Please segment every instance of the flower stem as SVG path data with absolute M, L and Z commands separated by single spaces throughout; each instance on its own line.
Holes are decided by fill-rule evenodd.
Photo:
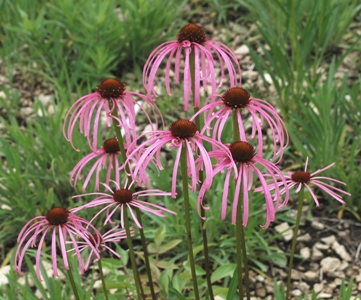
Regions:
M 246 246 L 245 241 L 245 237 L 243 224 L 243 189 L 241 185 L 239 196 L 239 199 L 237 207 L 236 229 L 237 257 L 238 276 L 239 282 L 240 299 L 243 299 L 243 267 L 245 275 L 244 277 L 245 281 L 246 291 L 247 300 L 250 300 L 250 286 L 249 275 L 248 260 Z M 242 263 L 242 256 L 243 258 L 243 266 Z M 243 185 L 243 182 L 240 184 Z
M 153 283 L 152 276 L 149 259 L 149 255 L 147 250 L 146 239 L 143 228 L 139 229 L 141 240 L 146 268 L 147 275 L 149 283 L 150 290 L 152 299 L 155 300 L 157 299 L 154 289 L 154 285 Z M 141 214 L 139 208 L 135 208 L 136 212 L 137 218 L 140 224 L 142 225 L 141 220 Z
M 188 185 L 187 162 L 187 153 L 184 142 L 181 151 L 181 157 L 180 157 L 182 177 L 183 189 L 183 200 L 184 206 L 185 222 L 187 238 L 187 242 L 189 259 L 193 282 L 194 292 L 196 300 L 200 300 L 199 295 L 197 279 L 196 275 L 193 251 L 190 218 L 190 209 L 189 196 Z
M 294 256 L 298 232 L 301 216 L 303 204 L 304 194 L 304 187 L 302 186 L 298 194 L 298 206 L 296 220 L 295 224 L 293 237 L 292 241 L 290 257 L 288 270 L 287 283 L 287 287 L 286 300 L 290 299 L 290 295 L 291 277 L 293 265 Z
M 236 227 L 237 259 L 238 275 L 239 285 L 240 299 L 243 299 L 243 268 L 244 266 L 245 280 L 246 292 L 247 300 L 251 299 L 250 298 L 250 287 L 249 274 L 248 261 L 243 223 L 243 189 L 248 187 L 243 187 L 243 181 L 241 184 L 238 202 L 237 208 Z M 237 109 L 233 109 L 232 112 L 233 136 L 233 141 L 235 142 L 240 140 L 240 134 L 238 124 Z M 243 256 L 243 267 L 242 264 L 242 260 L 241 256 Z M 237 175 L 242 177 L 242 174 Z
M 103 272 L 102 267 L 101 259 L 98 260 L 98 265 L 100 276 L 102 283 L 104 295 L 105 299 L 108 300 L 107 290 L 106 287 L 105 283 L 104 276 Z
M 129 250 L 129 256 L 131 260 L 132 268 L 134 276 L 135 283 L 138 296 L 139 300 L 141 295 L 144 300 L 145 298 L 143 289 L 140 278 L 140 275 L 137 268 L 135 258 L 132 241 L 130 230 L 130 227 L 127 214 L 127 208 L 124 207 L 124 222 Z M 124 143 L 124 140 L 121 133 L 120 129 L 117 125 L 117 121 L 113 118 L 112 120 L 114 129 L 117 137 L 119 146 L 123 161 L 124 164 L 127 159 Z M 130 173 L 129 167 L 125 164 L 125 170 L 128 175 L 128 181 L 131 182 L 132 180 Z M 117 118 L 118 117 L 118 113 L 116 109 L 114 109 L 112 115 Z M 140 216 L 137 220 L 140 221 Z M 144 251 L 144 244 L 143 249 Z
M 123 207 L 124 216 L 123 214 L 124 221 L 124 225 L 126 232 L 127 239 L 129 250 L 129 255 L 131 262 L 137 293 L 138 299 L 145 299 L 144 291 L 143 291 L 141 283 L 140 277 L 136 263 L 134 250 L 130 231 L 130 226 L 129 224 L 127 207 Z
M 72 272 L 70 268 L 67 271 L 68 277 L 69 279 L 73 290 L 74 296 L 76 300 L 80 300 L 80 299 L 76 286 Z

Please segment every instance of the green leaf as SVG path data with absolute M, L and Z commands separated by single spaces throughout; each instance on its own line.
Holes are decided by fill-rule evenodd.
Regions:
M 211 277 L 211 281 L 212 283 L 221 279 L 228 276 L 232 276 L 237 266 L 236 264 L 230 263 L 231 264 L 226 264 L 219 267 L 212 273 Z
M 161 254 L 162 254 L 168 251 L 177 246 L 177 245 L 183 241 L 183 240 L 178 239 L 180 240 L 173 240 L 164 245 L 162 245 L 159 249 L 158 253 Z

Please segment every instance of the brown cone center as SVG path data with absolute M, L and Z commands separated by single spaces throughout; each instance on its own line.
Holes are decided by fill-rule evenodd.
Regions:
M 253 146 L 250 144 L 246 142 L 241 141 L 237 141 L 237 142 L 232 143 L 229 148 L 232 155 L 233 160 L 236 162 L 241 163 L 245 163 L 251 161 L 251 159 L 255 156 L 255 152 Z
M 51 225 L 55 225 L 55 226 L 64 224 L 67 222 L 69 213 L 67 210 L 61 207 L 55 207 L 51 209 L 46 213 L 46 219 Z
M 250 95 L 247 91 L 242 88 L 236 87 L 232 88 L 231 88 L 224 93 L 222 97 L 222 101 L 223 101 L 225 105 L 231 108 L 243 108 L 247 106 L 249 104 L 250 100 Z
M 119 144 L 117 140 L 118 139 L 113 138 L 109 138 L 111 139 L 107 139 L 103 144 L 103 147 L 106 153 L 110 153 L 111 154 L 116 153 L 120 151 Z
M 119 97 L 123 94 L 125 90 L 125 86 L 122 82 L 117 79 L 113 78 L 109 78 L 104 80 L 103 80 L 97 88 L 97 92 L 104 98 L 115 98 Z
M 178 120 L 171 124 L 170 129 L 171 133 L 174 137 L 184 139 L 189 138 L 194 136 L 197 131 L 197 129 L 196 125 L 192 122 L 188 120 Z
M 197 25 L 193 24 L 189 24 L 183 27 L 182 27 L 177 36 L 177 39 L 179 43 L 183 42 L 184 41 L 194 42 L 200 44 L 204 43 L 207 40 L 206 35 L 203 29 Z
M 126 189 L 119 189 L 114 192 L 113 197 L 114 201 L 123 204 L 130 203 L 133 199 L 133 194 L 130 190 Z
M 307 172 L 302 171 L 298 171 L 294 173 L 293 173 L 291 177 L 292 181 L 299 183 L 303 183 L 305 184 L 309 182 L 311 178 L 311 175 Z

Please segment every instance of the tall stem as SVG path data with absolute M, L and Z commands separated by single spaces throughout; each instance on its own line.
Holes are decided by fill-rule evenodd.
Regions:
M 107 290 L 106 287 L 104 278 L 104 274 L 103 273 L 101 260 L 100 258 L 98 261 L 98 266 L 101 279 L 103 288 L 104 296 L 106 300 L 108 300 Z
M 76 300 L 80 300 L 80 299 L 76 286 L 72 272 L 70 268 L 68 269 L 70 270 L 67 270 L 68 277 L 69 279 L 73 290 L 74 296 Z
M 238 276 L 239 284 L 240 298 L 243 299 L 243 267 L 244 269 L 245 277 L 246 295 L 248 300 L 250 299 L 250 287 L 249 274 L 248 261 L 243 223 L 243 189 L 248 187 L 243 187 L 243 181 L 241 184 L 238 202 L 237 209 L 236 227 L 237 257 Z M 233 136 L 233 141 L 235 142 L 240 140 L 240 134 L 238 124 L 237 109 L 233 109 L 232 114 Z M 242 177 L 242 174 L 237 175 Z M 242 258 L 243 256 L 243 266 L 242 263 Z
M 136 263 L 133 247 L 128 218 L 127 213 L 127 209 L 128 208 L 124 207 L 124 221 L 127 238 L 128 245 L 129 249 L 129 256 L 131 260 L 132 268 L 134 276 L 135 283 L 138 296 L 138 300 L 142 296 L 143 300 L 145 297 L 138 270 Z M 119 127 L 117 125 L 117 121 L 113 117 L 113 125 L 118 141 L 119 146 L 123 161 L 124 164 L 127 158 L 124 145 L 124 141 Z M 116 109 L 113 109 L 113 116 L 118 118 L 118 113 Z M 125 169 L 127 174 L 131 174 L 129 168 L 126 164 Z M 130 183 L 132 179 L 130 175 L 128 175 L 128 180 Z M 137 221 L 141 222 L 140 215 Z M 144 250 L 144 244 L 143 247 L 143 252 L 146 251 L 146 246 Z M 142 229 L 139 230 L 142 231 Z
M 208 240 L 206 227 L 205 214 L 204 208 L 201 205 L 200 209 L 201 221 L 201 229 L 203 246 L 205 270 L 206 270 L 206 278 L 209 297 L 212 300 L 214 299 L 214 297 L 211 279 L 212 269 L 211 271 L 210 262 L 208 244 Z M 194 51 L 192 51 L 190 55 L 190 68 L 192 88 L 193 102 L 195 104 L 195 60 Z M 201 127 L 200 115 L 198 114 L 194 121 L 199 131 Z M 199 177 L 200 185 L 203 184 L 203 172 L 201 169 L 199 172 Z M 194 107 L 194 115 L 199 111 L 199 107 Z
M 298 232 L 301 216 L 303 204 L 304 194 L 304 188 L 302 185 L 302 187 L 298 194 L 298 207 L 296 220 L 295 224 L 293 237 L 292 241 L 290 257 L 288 270 L 287 283 L 287 287 L 286 300 L 290 299 L 290 293 L 291 277 L 293 265 L 294 256 Z
M 140 278 L 135 259 L 134 251 L 130 229 L 130 225 L 129 224 L 127 207 L 123 207 L 124 213 L 123 217 L 124 219 L 124 225 L 126 232 L 127 241 L 129 249 L 129 255 L 131 262 L 137 293 L 137 295 L 138 299 L 145 299 L 144 291 L 143 291 Z
M 187 149 L 184 143 L 181 150 L 181 157 L 180 157 L 182 177 L 183 189 L 183 201 L 184 205 L 185 223 L 186 228 L 188 252 L 191 271 L 193 281 L 193 285 L 195 297 L 196 300 L 200 300 L 199 296 L 198 285 L 196 274 L 193 252 L 192 238 L 191 234 L 190 211 L 189 195 L 188 186 L 187 161 Z

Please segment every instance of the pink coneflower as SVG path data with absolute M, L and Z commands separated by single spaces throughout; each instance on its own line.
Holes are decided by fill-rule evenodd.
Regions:
M 174 64 L 174 81 L 179 84 L 180 82 L 180 70 L 184 64 L 183 76 L 184 94 L 184 109 L 188 110 L 189 95 L 192 90 L 192 77 L 191 73 L 194 72 L 194 92 L 195 100 L 194 107 L 199 107 L 200 103 L 200 87 L 202 82 L 204 90 L 209 82 L 212 88 L 212 94 L 216 93 L 216 89 L 221 86 L 225 76 L 225 72 L 227 69 L 230 86 L 237 86 L 237 80 L 241 81 L 241 70 L 237 59 L 230 49 L 223 44 L 219 42 L 211 40 L 207 40 L 206 34 L 202 28 L 194 24 L 189 24 L 180 29 L 177 39 L 166 42 L 157 47 L 150 55 L 143 69 L 143 84 L 147 91 L 148 95 L 156 95 L 154 91 L 154 82 L 157 71 L 164 58 L 168 55 L 165 71 L 165 84 L 168 95 L 172 95 L 170 85 L 172 81 L 170 78 L 170 73 L 172 69 L 172 64 Z M 215 67 L 217 63 L 221 73 L 219 78 L 217 78 Z M 192 66 L 191 59 L 194 59 L 194 70 L 191 70 Z M 184 58 L 181 56 L 184 48 Z M 194 57 L 190 55 L 194 53 Z
M 225 220 L 227 209 L 228 191 L 230 184 L 231 175 L 233 174 L 232 179 L 236 180 L 234 197 L 232 207 L 232 224 L 236 224 L 237 209 L 240 193 L 243 193 L 243 226 L 247 226 L 249 213 L 249 200 L 248 191 L 252 188 L 253 180 L 253 172 L 255 172 L 260 182 L 262 187 L 258 188 L 265 193 L 266 209 L 267 213 L 264 228 L 268 227 L 271 221 L 275 220 L 275 213 L 278 208 L 283 207 L 287 203 L 289 196 L 287 190 L 285 198 L 281 204 L 280 190 L 277 186 L 275 192 L 276 203 L 275 204 L 264 176 L 256 164 L 262 166 L 270 175 L 275 183 L 279 177 L 285 182 L 283 174 L 275 164 L 264 159 L 255 153 L 253 146 L 247 142 L 241 141 L 237 141 L 228 146 L 232 157 L 220 149 L 210 152 L 210 158 L 217 158 L 217 163 L 214 169 L 214 175 L 227 169 L 224 184 L 222 200 L 221 218 Z M 202 198 L 198 198 L 198 205 L 202 205 Z
M 295 192 L 298 193 L 302 187 L 306 187 L 315 202 L 316 206 L 319 206 L 319 202 L 315 194 L 311 189 L 310 185 L 314 185 L 328 194 L 333 198 L 343 204 L 345 203 L 340 195 L 336 194 L 339 193 L 344 194 L 351 197 L 351 194 L 324 182 L 321 180 L 328 180 L 342 185 L 346 185 L 346 183 L 329 177 L 319 176 L 314 176 L 330 168 L 336 164 L 334 163 L 329 165 L 312 173 L 307 173 L 308 161 L 308 157 L 307 157 L 305 165 L 304 171 L 298 171 L 294 173 L 289 172 L 287 176 L 285 176 L 286 182 L 273 183 L 269 185 L 269 189 L 280 188 L 281 186 L 285 187 L 279 192 L 283 193 L 288 190 L 296 186 L 297 186 Z
M 111 178 L 111 174 L 115 166 L 115 181 L 119 183 L 119 171 L 121 164 L 119 164 L 119 156 L 121 153 L 119 148 L 118 139 L 112 138 L 106 140 L 101 148 L 89 154 L 80 160 L 77 164 L 72 171 L 70 175 L 70 182 L 72 186 L 76 186 L 77 183 L 81 176 L 82 171 L 85 166 L 93 159 L 97 158 L 97 159 L 88 173 L 82 187 L 84 191 L 85 190 L 94 172 L 95 172 L 95 190 L 99 192 L 100 174 L 101 169 L 107 169 L 105 183 L 109 184 Z
M 118 243 L 122 240 L 126 238 L 126 232 L 124 229 L 120 230 L 117 225 L 104 234 L 99 236 L 94 234 L 88 237 L 94 246 L 99 248 L 96 249 L 100 256 L 100 253 L 107 250 L 109 251 L 119 258 L 121 258 L 119 254 L 107 245 L 109 243 Z M 88 269 L 91 262 L 94 261 L 94 262 L 98 260 L 96 253 L 94 253 L 94 249 L 90 247 L 88 243 L 80 241 L 78 243 L 80 252 L 89 250 L 86 256 L 88 257 L 87 261 L 84 268 Z M 134 232 L 131 228 L 131 235 L 134 235 Z M 68 252 L 75 251 L 74 247 Z
M 143 101 L 147 102 L 155 115 L 160 114 L 158 109 L 149 97 L 135 92 L 127 91 L 125 85 L 119 80 L 113 78 L 109 78 L 102 81 L 98 87 L 96 92 L 86 95 L 77 100 L 70 108 L 65 117 L 63 128 L 63 133 L 65 137 L 71 144 L 73 148 L 79 151 L 73 144 L 73 130 L 77 123 L 79 123 L 79 130 L 87 139 L 88 143 L 92 150 L 96 150 L 98 146 L 97 144 L 98 138 L 98 132 L 101 115 L 105 111 L 108 128 L 112 125 L 112 119 L 117 120 L 118 126 L 124 129 L 125 140 L 127 144 L 131 143 L 136 136 L 135 116 L 136 118 L 135 107 L 139 108 L 147 118 L 150 124 L 152 124 L 151 118 L 139 102 L 133 99 L 134 96 L 139 98 Z M 119 117 L 113 115 L 114 109 Z
M 162 170 L 163 168 L 160 158 L 160 152 L 162 147 L 169 142 L 171 143 L 171 148 L 176 148 L 177 152 L 173 168 L 171 194 L 174 199 L 176 195 L 177 172 L 178 172 L 181 153 L 183 146 L 183 141 L 185 144 L 185 148 L 187 152 L 187 162 L 188 172 L 191 179 L 191 188 L 193 192 L 196 192 L 196 187 L 198 180 L 198 169 L 197 171 L 194 157 L 197 152 L 203 162 L 205 178 L 201 190 L 203 194 L 208 189 L 209 189 L 212 183 L 213 172 L 212 165 L 209 155 L 203 144 L 204 141 L 210 143 L 213 147 L 223 149 L 224 151 L 228 151 L 227 147 L 213 139 L 205 136 L 199 133 L 195 124 L 188 120 L 178 120 L 171 124 L 170 130 L 163 130 L 153 131 L 145 134 L 152 135 L 143 143 L 135 148 L 132 152 L 128 153 L 128 157 L 131 157 L 140 151 L 142 154 L 139 158 L 138 162 L 134 169 L 133 175 L 135 180 L 143 177 L 147 173 L 146 169 L 150 161 L 155 158 L 154 163 L 159 170 Z
M 167 212 L 176 215 L 176 213 L 161 206 L 145 201 L 139 200 L 139 198 L 153 196 L 170 196 L 170 193 L 155 189 L 132 192 L 131 188 L 134 182 L 129 185 L 126 181 L 124 188 L 120 188 L 119 184 L 113 181 L 116 187 L 117 188 L 113 191 L 108 184 L 103 184 L 106 189 L 110 193 L 104 193 L 96 192 L 73 196 L 73 198 L 77 198 L 85 196 L 99 196 L 88 203 L 74 209 L 75 212 L 85 208 L 96 207 L 102 205 L 106 205 L 105 207 L 99 210 L 90 222 L 91 222 L 104 211 L 106 211 L 106 218 L 103 225 L 105 225 L 109 222 L 114 223 L 111 219 L 115 212 L 120 208 L 120 223 L 122 228 L 124 228 L 124 209 L 128 209 L 134 221 L 139 228 L 143 228 L 142 227 L 132 209 L 132 207 L 138 208 L 143 211 L 151 213 L 160 217 L 166 217 L 162 212 Z
M 201 108 L 197 114 L 205 112 L 205 125 L 201 132 L 202 133 L 210 128 L 210 124 L 215 120 L 212 137 L 221 141 L 223 129 L 227 121 L 229 121 L 228 117 L 232 114 L 232 110 L 236 108 L 237 112 L 238 126 L 240 134 L 240 140 L 246 140 L 246 136 L 242 114 L 246 111 L 249 113 L 252 118 L 252 129 L 251 138 L 257 136 L 258 142 L 258 153 L 262 158 L 263 152 L 263 140 L 262 127 L 265 120 L 271 131 L 271 136 L 273 140 L 273 155 L 274 157 L 279 155 L 279 160 L 281 159 L 284 150 L 288 144 L 288 134 L 284 123 L 273 106 L 264 100 L 251 97 L 249 93 L 244 89 L 239 87 L 234 87 L 229 89 L 222 95 L 214 95 L 220 99 Z M 212 98 L 214 97 L 208 97 L 206 103 Z M 217 111 L 213 111 L 218 107 L 220 107 Z M 195 117 L 194 115 L 191 120 Z
M 82 274 L 84 273 L 85 267 L 81 258 L 77 237 L 83 239 L 93 251 L 97 251 L 98 244 L 90 241 L 88 237 L 94 233 L 100 242 L 101 237 L 99 231 L 86 220 L 74 215 L 72 211 L 68 211 L 61 207 L 54 207 L 48 211 L 46 215 L 36 217 L 27 222 L 21 231 L 17 240 L 19 244 L 16 252 L 14 265 L 16 270 L 20 272 L 25 253 L 29 246 L 34 247 L 36 246 L 38 237 L 41 238 L 37 247 L 36 262 L 36 271 L 39 281 L 42 281 L 40 270 L 40 260 L 41 252 L 45 238 L 50 231 L 51 235 L 51 250 L 53 271 L 55 277 L 59 277 L 57 265 L 57 239 L 60 246 L 61 253 L 65 268 L 69 271 L 69 266 L 67 254 L 66 244 L 71 243 L 74 247 L 79 264 L 79 268 Z M 93 232 L 88 231 L 89 226 Z M 96 256 L 100 258 L 99 254 L 96 252 Z

